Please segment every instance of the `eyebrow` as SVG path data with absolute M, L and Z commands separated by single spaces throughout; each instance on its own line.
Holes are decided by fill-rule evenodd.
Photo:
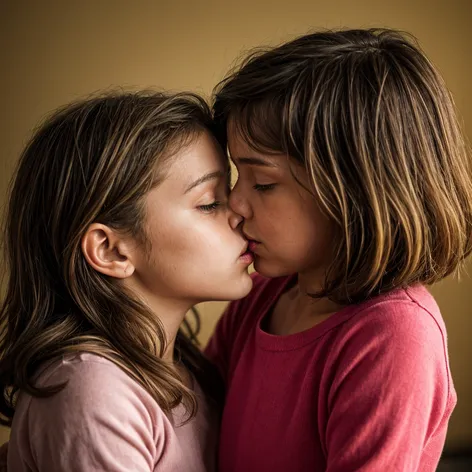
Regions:
M 221 178 L 224 177 L 224 173 L 221 171 L 215 171 L 204 175 L 196 180 L 187 187 L 184 193 L 186 194 L 196 187 L 208 181 Z
M 245 165 L 250 165 L 264 167 L 277 167 L 277 165 L 271 162 L 261 158 L 257 157 L 236 157 L 238 158 L 233 158 L 233 160 L 240 164 Z

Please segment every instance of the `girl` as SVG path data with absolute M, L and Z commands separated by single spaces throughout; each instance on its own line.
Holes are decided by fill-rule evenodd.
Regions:
M 311 34 L 247 59 L 243 66 L 219 85 L 213 106 L 220 138 L 240 173 L 230 197 L 230 207 L 245 219 L 241 227 L 255 256 L 254 290 L 246 299 L 230 304 L 207 348 L 207 354 L 217 363 L 226 383 L 226 401 L 222 423 L 219 460 L 220 472 L 395 471 L 435 471 L 444 443 L 448 421 L 456 401 L 447 354 L 446 331 L 439 309 L 424 285 L 432 284 L 455 272 L 472 248 L 472 187 L 469 164 L 450 95 L 436 70 L 416 46 L 395 31 L 354 30 Z
M 2 424 L 12 425 L 8 456 L 8 469 L 15 472 L 104 471 L 214 471 L 217 387 L 210 366 L 179 328 L 187 311 L 198 301 L 240 298 L 248 293 L 253 283 L 246 270 L 253 259 L 237 226 L 241 219 L 227 208 L 228 167 L 221 150 L 210 133 L 211 113 L 203 101 L 196 96 L 132 93 L 95 98 L 68 106 L 48 120 L 37 132 L 22 155 L 13 185 L 6 221 L 5 254 L 9 272 L 7 294 L 0 311 L 1 339 L 0 383 Z

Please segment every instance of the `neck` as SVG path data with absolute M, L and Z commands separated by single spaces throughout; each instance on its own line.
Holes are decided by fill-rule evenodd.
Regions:
M 339 310 L 343 306 L 325 298 L 314 298 L 312 295 L 320 292 L 322 288 L 325 276 L 323 271 L 309 271 L 298 273 L 298 284 L 295 286 L 291 295 L 292 301 L 300 312 L 304 312 L 313 316 L 321 316 L 331 314 Z
M 187 313 L 195 303 L 188 300 L 178 299 L 144 290 L 139 285 L 130 280 L 127 280 L 127 285 L 159 319 L 163 327 L 166 338 L 166 348 L 162 357 L 165 361 L 173 362 L 174 354 L 175 342 L 178 331 Z
M 340 309 L 339 305 L 326 298 L 314 298 L 312 294 L 319 293 L 322 287 L 322 279 L 313 277 L 306 273 L 298 273 L 298 282 L 283 294 L 278 301 L 270 318 L 267 328 L 271 334 L 280 335 L 289 335 L 301 332 L 307 330 L 329 318 L 331 315 Z

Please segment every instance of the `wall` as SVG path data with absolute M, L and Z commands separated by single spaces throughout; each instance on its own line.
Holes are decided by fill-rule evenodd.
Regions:
M 470 11 L 467 0 L 434 1 L 331 0 L 211 1 L 165 1 L 82 0 L 54 1 L 0 0 L 0 104 L 0 205 L 4 203 L 7 184 L 18 153 L 36 123 L 50 110 L 73 99 L 96 90 L 119 85 L 138 88 L 159 87 L 178 90 L 188 89 L 209 95 L 213 86 L 244 51 L 258 45 L 277 43 L 316 28 L 387 26 L 406 30 L 415 34 L 428 54 L 441 70 L 454 94 L 470 137 L 472 133 L 472 100 L 469 87 L 471 38 Z M 472 343 L 469 339 L 472 328 L 472 281 L 466 276 L 462 281 L 448 280 L 434 288 L 449 329 L 450 357 L 459 399 L 459 403 L 451 422 L 448 440 L 450 445 L 472 444 L 472 378 L 469 365 L 472 359 Z M 207 340 L 224 304 L 204 304 L 200 308 L 205 319 L 201 340 Z

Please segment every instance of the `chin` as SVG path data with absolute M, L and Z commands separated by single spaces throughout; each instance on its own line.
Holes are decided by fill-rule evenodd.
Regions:
M 274 278 L 292 275 L 298 271 L 294 270 L 289 270 L 288 268 L 281 265 L 256 256 L 254 263 L 254 268 L 256 272 L 265 277 L 270 278 Z
M 252 289 L 253 283 L 252 279 L 248 273 L 245 273 L 242 279 L 241 279 L 236 282 L 231 283 L 231 287 L 227 292 L 222 295 L 221 300 L 224 301 L 230 301 L 237 300 L 243 298 L 250 293 L 251 289 Z
M 236 300 L 244 297 L 248 295 L 252 289 L 253 287 L 253 281 L 249 274 L 245 272 L 244 279 L 241 283 L 237 292 L 232 300 Z

